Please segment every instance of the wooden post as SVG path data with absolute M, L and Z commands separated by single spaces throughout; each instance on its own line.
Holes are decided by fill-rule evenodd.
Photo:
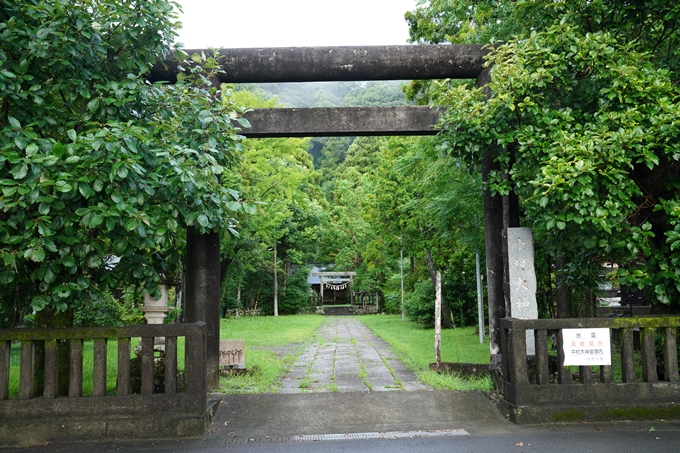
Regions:
M 320 290 L 321 304 L 320 304 L 323 308 L 324 300 L 324 285 L 323 276 L 320 276 Z
M 130 367 L 130 347 L 131 343 L 130 338 L 118 338 L 118 366 L 117 389 L 117 396 L 128 396 L 131 390 Z
M 441 362 L 440 345 L 441 347 L 441 306 L 442 302 L 441 297 L 441 275 L 438 270 L 436 273 L 436 289 L 435 306 L 435 340 L 434 344 L 436 361 L 437 365 Z
M 668 382 L 678 382 L 679 378 L 677 363 L 678 359 L 677 355 L 676 336 L 676 327 L 669 327 L 664 329 L 665 338 L 663 355 L 664 359 L 664 380 Z M 0 400 L 2 397 L 0 394 Z
M 482 291 L 481 270 L 480 255 L 478 251 L 476 253 L 476 276 L 477 290 L 478 312 L 478 320 L 479 338 L 480 344 L 484 342 L 485 333 L 484 332 L 484 317 L 483 300 Z M 403 286 L 402 287 L 402 307 L 403 305 Z M 403 317 L 403 307 L 402 309 L 402 319 Z M 403 279 L 401 284 L 403 285 Z
M 400 251 L 400 270 L 401 288 L 400 286 L 401 292 L 401 314 L 402 322 L 405 321 L 404 302 L 404 283 L 403 260 L 403 246 Z M 401 236 L 400 238 L 400 243 L 401 241 Z
M 107 360 L 107 339 L 96 338 L 93 342 L 94 351 L 93 352 L 94 357 L 93 358 L 94 367 L 93 372 L 93 387 L 92 396 L 97 397 L 104 397 L 106 394 L 106 382 Z
M 55 339 L 45 340 L 45 350 L 44 383 L 43 396 L 46 400 L 58 397 L 59 381 L 59 366 L 58 343 Z
M 277 244 L 275 240 L 274 247 L 274 273 L 273 271 L 274 277 L 274 316 L 277 317 L 278 315 L 278 285 L 277 262 Z
M 70 362 L 69 370 L 69 397 L 74 398 L 78 398 L 82 396 L 83 366 L 83 339 L 77 339 L 75 340 L 70 340 L 70 354 L 69 358 Z
M 20 354 L 21 358 L 20 365 L 20 382 L 18 398 L 21 399 L 30 399 L 34 397 L 35 393 L 34 384 L 35 380 L 35 367 L 34 363 L 35 357 L 35 342 L 30 340 L 21 340 L 21 350 Z
M 10 366 L 10 359 L 11 341 L 0 341 L 0 401 L 9 399 L 9 388 Z
M 350 301 L 352 306 L 354 306 L 355 302 L 354 292 L 353 283 L 353 276 L 350 275 L 349 289 L 350 293 Z

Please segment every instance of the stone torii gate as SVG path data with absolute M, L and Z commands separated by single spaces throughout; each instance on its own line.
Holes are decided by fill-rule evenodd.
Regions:
M 219 74 L 219 82 L 240 83 L 445 79 L 475 79 L 480 87 L 490 82 L 489 70 L 484 68 L 484 57 L 487 52 L 482 45 L 407 45 L 401 46 L 256 48 L 218 50 L 217 59 L 224 72 Z M 437 133 L 438 111 L 425 107 L 373 107 L 360 108 L 261 109 L 248 112 L 245 116 L 253 126 L 241 133 L 249 138 L 282 137 L 389 135 L 431 135 Z M 219 232 L 201 235 L 189 230 L 187 239 L 186 322 L 204 321 L 207 325 L 207 348 L 206 373 L 209 387 L 218 387 L 220 274 L 219 267 Z M 485 231 L 491 363 L 497 365 L 500 352 L 500 319 L 506 315 L 503 282 L 502 231 L 504 224 L 502 199 L 485 189 L 483 194 Z M 156 65 L 150 76 L 151 81 L 175 81 L 178 68 L 171 55 L 164 64 Z M 487 149 L 482 162 L 482 177 L 485 182 L 490 171 L 500 168 Z M 189 55 L 210 50 L 185 50 Z
M 353 283 L 353 279 L 356 275 L 356 272 L 350 271 L 339 271 L 335 272 L 312 272 L 312 276 L 318 276 L 320 280 L 320 291 L 321 303 L 323 306 L 324 298 L 324 285 L 328 284 L 331 282 L 340 280 L 340 281 L 349 283 L 351 301 L 352 305 L 354 302 Z M 324 277 L 328 277 L 328 280 L 324 281 Z

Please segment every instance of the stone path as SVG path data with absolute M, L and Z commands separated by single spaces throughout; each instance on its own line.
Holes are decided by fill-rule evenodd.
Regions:
M 401 362 L 388 344 L 376 336 L 362 323 L 353 316 L 331 317 L 319 328 L 316 335 L 317 341 L 311 343 L 305 348 L 282 381 L 281 393 L 362 392 L 405 391 L 432 390 L 432 388 L 418 382 L 416 375 Z

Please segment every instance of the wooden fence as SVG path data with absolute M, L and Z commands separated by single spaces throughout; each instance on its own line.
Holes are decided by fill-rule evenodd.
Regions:
M 191 324 L 143 325 L 123 327 L 0 330 L 0 420 L 0 445 L 24 445 L 72 438 L 76 436 L 81 439 L 96 438 L 135 437 L 139 438 L 195 436 L 203 433 L 208 416 L 206 411 L 205 344 L 205 322 Z M 59 343 L 68 342 L 69 360 L 68 396 L 58 397 Z M 83 346 L 85 341 L 93 341 L 92 393 L 83 397 Z M 20 344 L 19 381 L 18 396 L 10 399 L 10 359 L 12 343 Z M 138 394 L 132 393 L 131 349 L 134 338 L 140 338 L 141 385 Z M 114 391 L 107 391 L 107 344 L 109 340 L 117 340 L 116 386 Z M 165 337 L 164 368 L 161 372 L 164 378 L 164 387 L 159 389 L 154 383 L 158 370 L 154 352 L 154 338 Z M 36 342 L 44 342 L 44 370 L 42 395 L 36 397 Z M 184 337 L 184 370 L 178 370 L 178 339 Z M 181 373 L 185 376 L 187 385 L 179 392 L 178 377 Z
M 503 391 L 512 421 L 519 424 L 566 420 L 654 417 L 667 418 L 680 416 L 680 390 L 676 334 L 680 321 L 680 316 L 655 317 L 521 320 L 508 318 L 502 320 Z M 563 329 L 608 328 L 612 339 L 612 365 L 564 367 Z M 527 356 L 527 330 L 534 330 L 535 356 Z M 552 345 L 556 356 L 550 355 Z

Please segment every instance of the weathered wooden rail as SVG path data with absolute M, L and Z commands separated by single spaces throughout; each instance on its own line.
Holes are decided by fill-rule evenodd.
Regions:
M 660 418 L 680 415 L 680 408 L 673 403 L 680 401 L 680 388 L 676 336 L 680 321 L 680 316 L 632 318 L 549 319 L 527 320 L 508 318 L 502 320 L 503 390 L 512 421 L 519 424 L 592 418 L 651 416 L 658 412 Z M 613 365 L 599 366 L 599 373 L 592 373 L 592 366 L 564 367 L 563 330 L 576 328 L 610 328 L 613 350 L 615 342 L 620 350 L 621 374 L 615 378 Z M 526 352 L 526 330 L 534 330 L 536 356 L 527 358 Z M 551 358 L 549 354 L 549 340 L 554 332 L 556 341 L 556 356 L 552 364 L 557 376 L 551 375 Z M 661 353 L 657 354 L 656 337 L 663 338 Z M 658 359 L 663 359 L 663 370 L 657 370 Z M 636 367 L 643 369 L 640 378 L 636 374 Z M 639 332 L 639 346 L 635 339 Z M 578 379 L 574 372 L 578 367 Z M 612 362 L 616 359 L 612 352 Z
M 137 438 L 197 436 L 203 434 L 208 415 L 206 410 L 205 343 L 205 322 L 191 324 L 145 325 L 121 327 L 54 329 L 28 329 L 0 330 L 0 421 L 0 446 L 26 444 L 66 439 L 77 434 L 79 439 L 96 438 L 133 437 Z M 61 340 L 69 343 L 69 371 L 68 396 L 58 397 L 58 344 Z M 132 394 L 130 358 L 133 338 L 141 338 L 141 387 L 138 394 Z M 83 344 L 90 339 L 93 343 L 93 376 L 91 396 L 83 396 Z M 164 389 L 155 388 L 154 381 L 156 369 L 154 354 L 154 338 L 165 337 Z M 17 398 L 10 398 L 10 355 L 12 342 L 20 343 L 19 386 Z M 107 344 L 109 340 L 117 340 L 116 389 L 107 393 Z M 41 397 L 35 394 L 36 369 L 35 350 L 38 341 L 44 341 L 44 389 Z M 186 389 L 178 392 L 178 339 L 184 338 Z

